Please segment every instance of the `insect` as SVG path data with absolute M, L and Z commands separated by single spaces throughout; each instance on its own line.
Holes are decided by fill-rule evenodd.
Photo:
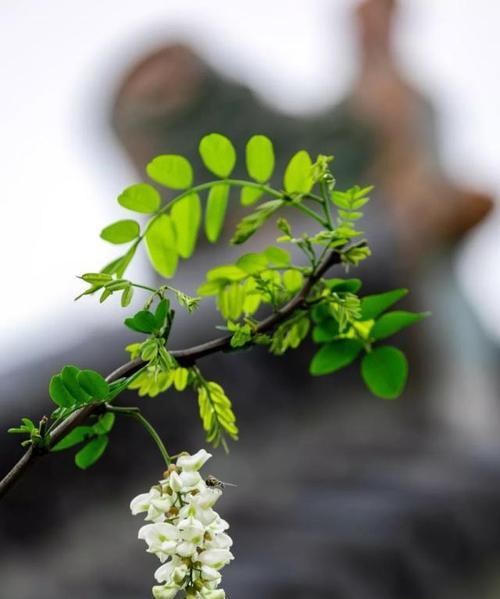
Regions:
M 214 476 L 213 475 L 209 475 L 205 481 L 206 485 L 211 488 L 216 488 L 221 490 L 225 490 L 224 489 L 226 486 L 237 487 L 237 485 L 232 483 L 224 482 L 223 482 L 219 480 Z

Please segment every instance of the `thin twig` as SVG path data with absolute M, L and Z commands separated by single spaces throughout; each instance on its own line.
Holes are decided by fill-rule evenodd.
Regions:
M 4 496 L 24 474 L 30 466 L 34 463 L 77 426 L 86 420 L 92 414 L 103 408 L 101 403 L 91 403 L 76 411 L 54 429 L 44 447 L 30 447 L 20 459 L 0 482 L 0 499 Z M 311 290 L 329 268 L 341 262 L 341 256 L 337 251 L 331 250 L 321 261 L 315 270 L 307 279 L 300 291 L 287 303 L 258 324 L 256 328 L 256 333 L 265 333 L 270 331 L 286 319 L 298 308 L 302 306 Z M 185 349 L 177 350 L 169 352 L 181 366 L 193 366 L 199 359 L 218 352 L 231 349 L 230 342 L 232 336 L 225 336 Z M 120 366 L 106 377 L 107 382 L 113 382 L 121 378 L 130 376 L 144 365 L 143 359 L 137 358 Z

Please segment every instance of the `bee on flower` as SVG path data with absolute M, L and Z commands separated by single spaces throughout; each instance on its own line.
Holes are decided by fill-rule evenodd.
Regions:
M 139 530 L 138 537 L 146 542 L 147 551 L 157 556 L 161 563 L 154 575 L 159 584 L 151 588 L 154 599 L 173 599 L 182 589 L 187 599 L 225 599 L 225 591 L 219 587 L 221 580 L 220 570 L 234 558 L 231 552 L 232 540 L 226 532 L 229 527 L 228 523 L 220 517 L 213 507 L 222 494 L 224 484 L 211 476 L 205 481 L 198 472 L 212 455 L 202 449 L 192 456 L 183 452 L 177 459 L 175 464 L 171 464 L 164 474 L 164 478 L 147 493 L 140 494 L 132 500 L 130 507 L 133 514 L 146 513 L 145 519 L 148 523 Z

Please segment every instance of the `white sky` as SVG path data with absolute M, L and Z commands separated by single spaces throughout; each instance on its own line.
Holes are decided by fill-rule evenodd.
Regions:
M 0 27 L 0 72 L 3 90 L 0 96 L 0 163 L 2 167 L 2 234 L 0 238 L 2 279 L 0 339 L 12 356 L 27 351 L 32 337 L 53 331 L 56 318 L 66 324 L 65 342 L 71 341 L 88 328 L 90 321 L 118 323 L 109 317 L 117 311 L 111 304 L 98 307 L 94 301 L 74 304 L 72 298 L 81 286 L 73 275 L 100 267 L 116 250 L 98 239 L 99 228 L 123 214 L 114 199 L 134 178 L 116 145 L 102 132 L 108 98 L 124 67 L 157 41 L 184 35 L 226 73 L 245 77 L 265 97 L 289 111 L 316 110 L 342 96 L 353 74 L 354 61 L 351 12 L 355 0 L 258 0 L 246 1 L 224 0 L 88 0 L 85 4 L 60 0 L 2 0 Z M 447 168 L 454 176 L 494 192 L 500 183 L 499 155 L 500 123 L 500 80 L 498 76 L 500 3 L 488 0 L 403 0 L 397 53 L 423 90 L 434 100 L 442 118 L 443 150 Z M 494 318 L 493 327 L 500 336 L 500 246 L 497 242 L 498 218 L 477 234 L 465 250 L 458 266 L 462 281 L 484 318 Z

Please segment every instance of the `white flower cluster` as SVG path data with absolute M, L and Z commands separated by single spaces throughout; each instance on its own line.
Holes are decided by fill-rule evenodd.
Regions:
M 221 580 L 220 569 L 234 558 L 230 550 L 233 541 L 225 532 L 230 526 L 214 511 L 213 506 L 222 494 L 221 489 L 207 485 L 198 471 L 212 455 L 202 449 L 193 455 L 181 454 L 165 473 L 164 478 L 148 492 L 133 499 L 130 506 L 133 515 L 146 512 L 146 521 L 152 522 L 140 528 L 138 537 L 146 542 L 148 552 L 155 554 L 163 564 L 155 571 L 155 578 L 161 584 L 153 587 L 152 592 L 155 599 L 173 599 L 183 588 L 187 599 L 225 599 L 225 591 L 218 588 Z

